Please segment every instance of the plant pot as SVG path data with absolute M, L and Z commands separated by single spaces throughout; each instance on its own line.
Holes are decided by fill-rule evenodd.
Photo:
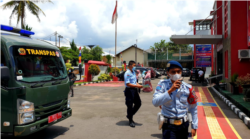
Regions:
M 219 83 L 220 88 L 224 90 L 226 90 L 226 83 Z
M 232 93 L 235 94 L 239 94 L 239 88 L 234 82 L 230 82 L 230 83 L 232 87 Z
M 243 89 L 244 99 L 243 97 L 244 101 L 249 102 L 250 102 L 250 85 L 242 85 Z

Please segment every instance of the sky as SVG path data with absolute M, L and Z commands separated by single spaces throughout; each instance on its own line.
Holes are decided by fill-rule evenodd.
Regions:
M 149 49 L 156 42 L 160 42 L 161 39 L 168 41 L 172 34 L 183 35 L 190 31 L 191 27 L 187 24 L 196 19 L 205 19 L 209 14 L 213 7 L 214 0 L 137 0 L 118 0 L 117 38 L 117 53 L 136 43 L 137 38 L 137 46 L 145 50 Z M 39 14 L 41 22 L 38 22 L 37 18 L 26 9 L 27 15 L 25 21 L 25 23 L 32 27 L 32 29 L 35 33 L 34 38 L 50 40 L 54 41 L 56 36 L 48 37 L 56 31 L 59 34 L 63 36 L 62 42 L 67 43 L 73 39 L 78 46 L 91 45 L 98 45 L 103 48 L 104 51 L 108 52 L 115 53 L 115 24 L 111 24 L 111 20 L 115 5 L 115 0 L 52 0 L 53 3 L 36 3 L 44 12 L 46 16 Z M 12 9 L 3 10 L 0 7 L 0 24 L 9 25 L 9 19 Z M 20 24 L 16 25 L 16 16 L 12 20 L 12 26 L 20 28 Z M 0 6 L 9 1 L 10 0 L 0 0 Z

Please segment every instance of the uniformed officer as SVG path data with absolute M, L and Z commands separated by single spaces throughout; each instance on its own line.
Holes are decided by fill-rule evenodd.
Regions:
M 196 135 L 196 131 L 198 127 L 197 108 L 197 102 L 196 104 L 197 97 L 195 96 L 195 92 L 193 91 L 192 86 L 180 80 L 182 73 L 182 67 L 180 63 L 176 61 L 170 61 L 167 65 L 167 73 L 170 78 L 169 79 L 161 80 L 158 84 L 154 93 L 152 102 L 155 107 L 161 106 L 162 108 L 161 112 L 165 119 L 165 121 L 162 127 L 162 129 L 163 139 L 186 139 L 188 138 L 188 134 L 189 120 L 187 114 L 188 111 L 191 112 L 192 118 L 192 129 L 191 133 L 192 137 Z
M 142 88 L 142 85 L 138 84 L 136 78 L 136 65 L 135 61 L 129 61 L 128 70 L 125 72 L 124 77 L 125 86 L 126 86 L 124 93 L 125 93 L 125 99 L 127 107 L 127 117 L 129 120 L 129 126 L 134 127 L 135 127 L 135 122 L 133 120 L 133 116 L 139 109 L 141 105 L 141 101 L 140 97 L 138 93 L 138 89 L 136 88 Z M 134 103 L 134 107 L 133 105 Z

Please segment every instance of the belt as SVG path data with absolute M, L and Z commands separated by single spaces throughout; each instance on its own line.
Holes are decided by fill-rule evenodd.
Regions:
M 166 123 L 167 123 L 175 125 L 181 125 L 183 122 L 187 122 L 188 121 L 188 117 L 186 114 L 185 116 L 179 119 L 169 118 L 164 116 L 165 121 L 163 122 Z

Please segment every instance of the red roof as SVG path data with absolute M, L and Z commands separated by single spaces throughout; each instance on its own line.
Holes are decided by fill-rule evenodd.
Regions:
M 103 65 L 108 65 L 108 64 L 102 61 L 98 61 L 90 60 L 87 62 L 90 64 Z

